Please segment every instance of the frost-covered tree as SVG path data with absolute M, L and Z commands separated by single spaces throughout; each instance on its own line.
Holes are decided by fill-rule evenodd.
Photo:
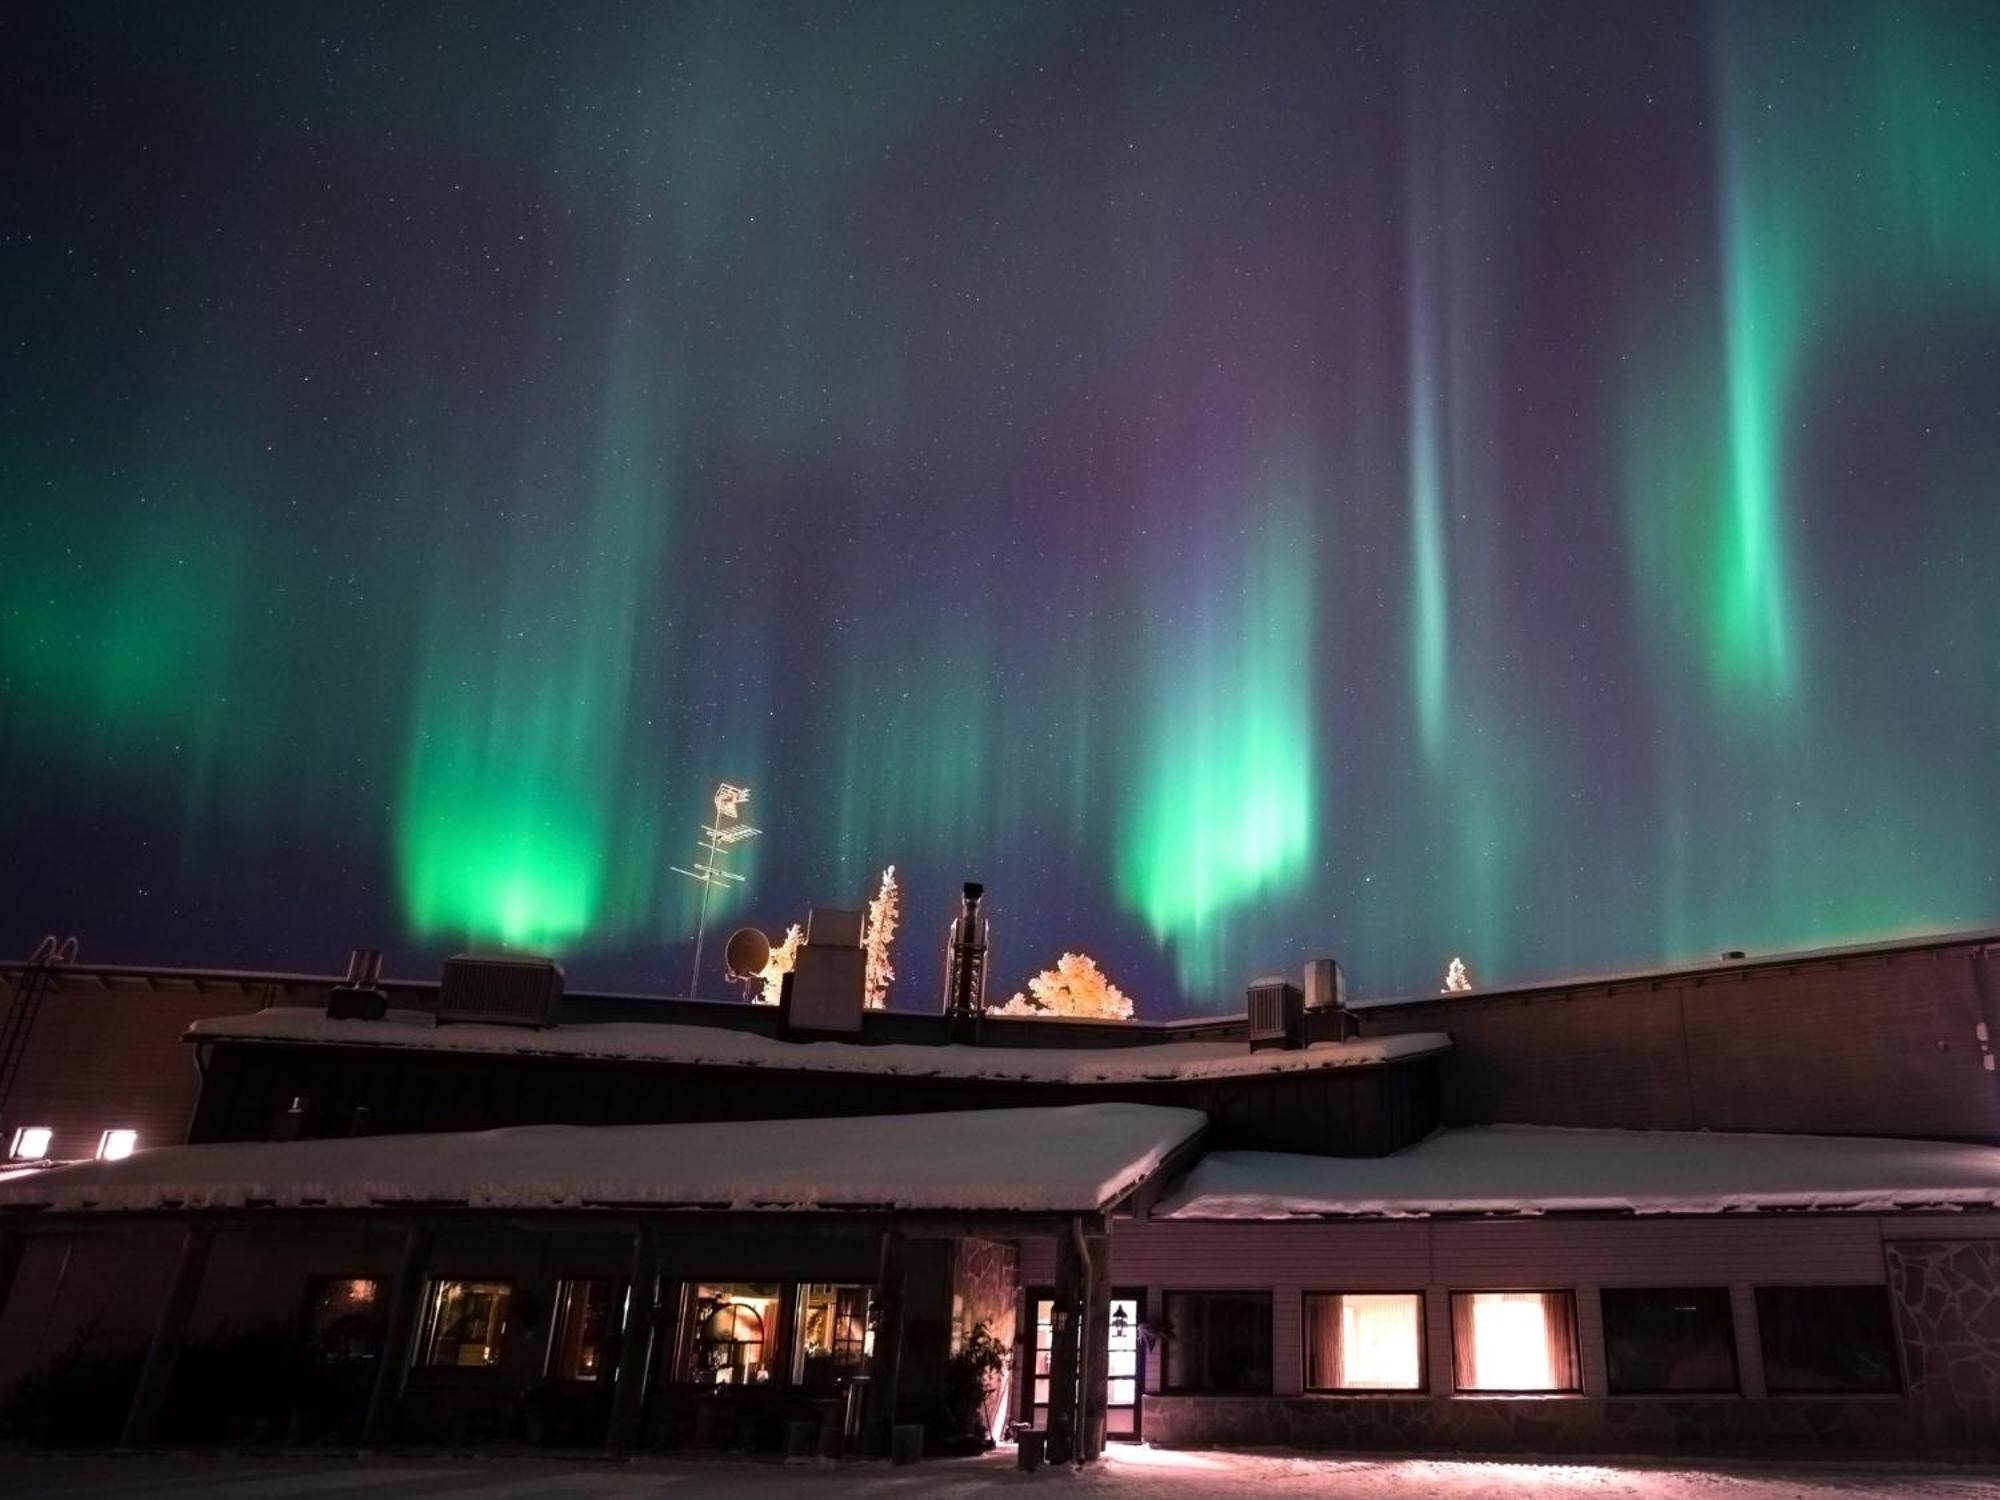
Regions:
M 889 987 L 896 975 L 890 961 L 890 951 L 899 921 L 900 895 L 893 864 L 882 871 L 877 895 L 869 902 L 864 940 L 865 960 L 865 1003 L 868 1008 L 884 1008 Z
M 1000 1015 L 1052 1015 L 1097 1019 L 1129 1020 L 1134 1014 L 1133 1003 L 1100 970 L 1088 954 L 1064 952 L 1053 969 L 1046 970 L 1029 980 L 1026 993 L 1018 992 L 994 1011 Z
M 783 975 L 792 971 L 803 939 L 803 930 L 800 924 L 794 923 L 789 926 L 781 943 L 772 948 L 769 960 L 759 975 L 763 987 L 757 1003 L 776 1006 L 780 1000 Z
M 1455 956 L 1450 962 L 1444 980 L 1442 993 L 1462 993 L 1471 991 L 1473 987 L 1471 976 L 1463 959 Z

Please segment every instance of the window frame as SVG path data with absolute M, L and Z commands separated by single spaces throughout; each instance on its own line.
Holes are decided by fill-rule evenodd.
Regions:
M 629 1279 L 618 1274 L 581 1274 L 556 1276 L 542 1373 L 544 1380 L 555 1385 L 592 1389 L 615 1379 L 615 1367 L 590 1376 L 561 1375 L 554 1372 L 562 1338 L 565 1312 L 564 1296 L 568 1287 L 601 1282 L 610 1288 L 610 1309 L 604 1329 L 606 1339 L 619 1336 L 622 1331 L 624 1310 L 631 1294 Z
M 1479 1286 L 1446 1288 L 1446 1303 L 1452 1354 L 1451 1393 L 1454 1399 L 1519 1398 L 1565 1399 L 1586 1396 L 1586 1373 L 1583 1366 L 1581 1321 L 1575 1286 L 1517 1286 Z M 1458 1329 L 1455 1303 L 1457 1298 L 1484 1295 L 1530 1295 L 1545 1296 L 1561 1295 L 1569 1298 L 1570 1314 L 1571 1358 L 1575 1373 L 1575 1382 L 1572 1386 L 1513 1388 L 1487 1387 L 1461 1387 L 1458 1380 Z
M 1745 1389 L 1742 1355 L 1735 1322 L 1735 1298 L 1730 1285 L 1702 1285 L 1662 1286 L 1633 1284 L 1629 1285 L 1601 1285 L 1598 1289 L 1598 1308 L 1605 1363 L 1606 1394 L 1611 1399 L 1654 1399 L 1741 1397 Z M 1663 1295 L 1701 1293 L 1720 1294 L 1726 1315 L 1724 1323 L 1733 1383 L 1718 1387 L 1666 1387 L 1639 1389 L 1621 1389 L 1616 1385 L 1612 1349 L 1613 1336 L 1606 1298 L 1615 1294 L 1653 1293 Z
M 681 1392 L 738 1397 L 751 1393 L 814 1388 L 793 1386 L 790 1380 L 791 1329 L 798 1286 L 811 1278 L 771 1277 L 760 1279 L 752 1275 L 713 1277 L 704 1274 L 680 1277 L 673 1348 L 674 1362 L 665 1384 Z M 776 1285 L 774 1330 L 767 1332 L 763 1361 L 772 1378 L 760 1383 L 699 1382 L 693 1379 L 700 1342 L 699 1289 L 703 1286 L 748 1286 Z
M 1171 1320 L 1172 1299 L 1190 1297 L 1213 1298 L 1231 1297 L 1262 1300 L 1264 1310 L 1264 1339 L 1267 1380 L 1261 1389 L 1232 1390 L 1206 1385 L 1187 1386 L 1170 1384 L 1171 1350 L 1164 1351 L 1160 1363 L 1160 1394 L 1236 1396 L 1265 1399 L 1276 1396 L 1275 1322 L 1276 1300 L 1273 1288 L 1213 1287 L 1170 1287 L 1160 1292 L 1162 1316 Z M 1172 1336 L 1177 1341 L 1185 1337 L 1185 1330 L 1177 1325 Z
M 510 1346 L 509 1336 L 523 1284 L 515 1277 L 503 1274 L 455 1273 L 447 1275 L 432 1274 L 427 1276 L 424 1309 L 413 1351 L 411 1371 L 452 1378 L 478 1379 L 497 1376 L 505 1367 Z M 438 1289 L 445 1284 L 485 1284 L 506 1286 L 506 1312 L 495 1344 L 496 1356 L 490 1363 L 476 1366 L 436 1363 L 431 1357 L 434 1342 L 438 1309 Z
M 1430 1377 L 1428 1299 L 1422 1288 L 1385 1288 L 1303 1289 L 1300 1295 L 1300 1392 L 1308 1396 L 1336 1396 L 1349 1399 L 1368 1398 L 1410 1399 L 1430 1395 Z M 1406 1387 L 1315 1387 L 1308 1382 L 1309 1346 L 1307 1335 L 1307 1303 L 1314 1297 L 1341 1297 L 1350 1296 L 1412 1296 L 1417 1302 L 1418 1375 L 1416 1384 Z
M 786 1328 L 781 1347 L 783 1386 L 799 1392 L 837 1392 L 867 1374 L 871 1353 L 871 1336 L 880 1300 L 874 1282 L 807 1277 L 782 1282 L 779 1315 Z M 802 1377 L 805 1346 L 798 1324 L 805 1311 L 805 1288 L 859 1289 L 863 1294 L 862 1336 L 858 1344 L 858 1359 L 853 1369 L 827 1382 L 808 1381 Z
M 1757 1283 L 1750 1288 L 1756 1313 L 1758 1352 L 1766 1396 L 1788 1399 L 1881 1400 L 1907 1400 L 1910 1392 L 1909 1374 L 1904 1364 L 1903 1341 L 1897 1325 L 1894 1298 L 1890 1286 L 1884 1282 L 1801 1282 L 1793 1283 Z M 1763 1295 L 1771 1293 L 1826 1292 L 1873 1292 L 1880 1297 L 1886 1321 L 1889 1367 L 1893 1384 L 1885 1387 L 1796 1387 L 1773 1384 Z

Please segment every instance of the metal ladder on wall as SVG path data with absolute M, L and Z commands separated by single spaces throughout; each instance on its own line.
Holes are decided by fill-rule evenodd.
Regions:
M 79 942 L 74 935 L 59 941 L 52 935 L 43 937 L 26 967 L 16 973 L 13 986 L 13 1001 L 0 1028 L 0 1119 L 5 1119 L 5 1108 L 43 999 L 54 985 L 57 970 L 75 960 Z

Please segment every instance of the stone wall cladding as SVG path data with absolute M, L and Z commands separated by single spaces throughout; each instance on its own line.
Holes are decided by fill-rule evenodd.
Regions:
M 1886 1245 L 1889 1280 L 1909 1393 L 1921 1412 L 1933 1446 L 1951 1449 L 2000 1449 L 2000 1245 L 1987 1241 L 1902 1241 Z
M 1923 1451 L 1927 1448 L 1925 1428 L 1904 1398 L 1609 1400 L 1584 1397 L 1538 1398 L 1235 1397 L 1144 1396 L 1144 1430 L 1149 1443 L 1176 1448 L 1267 1446 L 1388 1451 L 1657 1454 L 1738 1450 L 1827 1454 L 1831 1450 Z
M 953 1349 L 957 1349 L 977 1324 L 985 1324 L 989 1333 L 1007 1349 L 1015 1348 L 1019 1253 L 1015 1244 L 967 1237 L 956 1242 L 953 1270 Z M 1003 1427 L 1006 1415 L 1012 1408 L 1014 1371 L 1008 1369 L 992 1393 L 988 1402 L 988 1429 L 997 1432 Z

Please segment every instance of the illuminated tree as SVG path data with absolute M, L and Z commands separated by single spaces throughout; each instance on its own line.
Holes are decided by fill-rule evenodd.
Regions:
M 775 1005 L 779 1004 L 783 976 L 793 970 L 803 938 L 803 930 L 800 924 L 793 923 L 788 927 L 783 941 L 772 949 L 769 960 L 759 975 L 763 988 L 757 1004 Z
M 1471 991 L 1473 987 L 1471 976 L 1463 959 L 1455 956 L 1450 962 L 1444 981 L 1442 993 L 1462 993 Z
M 877 895 L 869 902 L 864 943 L 866 957 L 865 980 L 865 1003 L 868 1008 L 884 1008 L 888 989 L 896 976 L 890 961 L 890 951 L 898 925 L 900 896 L 894 865 L 890 865 L 883 870 Z
M 1087 954 L 1064 952 L 1053 969 L 1046 970 L 1028 981 L 1027 993 L 1017 993 L 996 1009 L 996 1013 L 1012 1015 L 1052 1015 L 1097 1019 L 1129 1020 L 1134 1014 L 1133 1003 L 1100 970 Z

